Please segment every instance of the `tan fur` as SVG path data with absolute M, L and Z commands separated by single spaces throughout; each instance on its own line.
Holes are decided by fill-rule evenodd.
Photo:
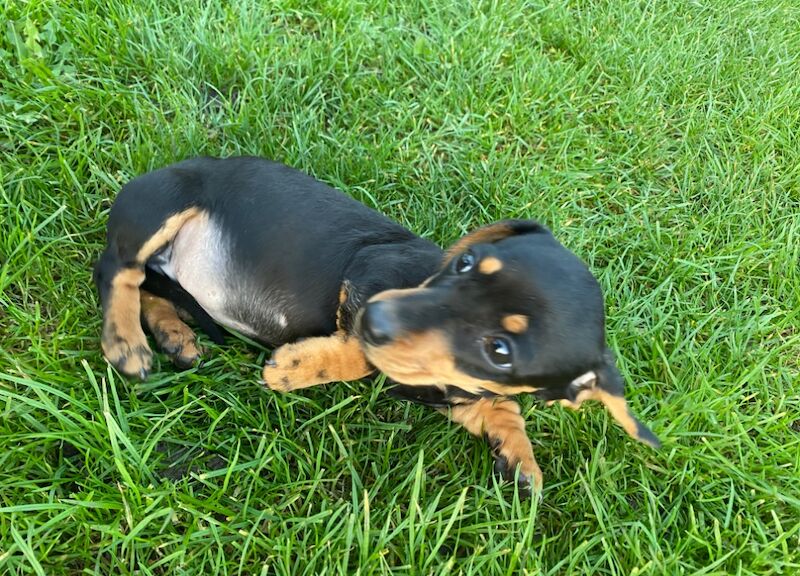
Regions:
M 620 396 L 614 396 L 603 390 L 596 389 L 595 399 L 603 403 L 613 417 L 631 437 L 639 439 L 637 424 L 630 411 L 626 400 Z
M 181 367 L 189 366 L 200 357 L 200 351 L 196 344 L 196 335 L 188 325 L 181 319 L 177 310 L 171 302 L 145 291 L 141 291 L 141 312 L 145 323 L 157 342 L 160 348 L 172 357 L 174 363 Z
M 423 288 L 429 285 L 429 284 L 435 277 L 435 275 L 433 275 L 429 277 L 418 287 Z
M 338 305 L 336 313 L 336 326 L 338 330 L 343 330 L 342 321 L 342 306 L 345 302 L 348 296 L 347 291 L 347 283 L 343 283 L 340 289 L 338 299 Z
M 410 295 L 415 293 L 424 292 L 423 286 L 415 288 L 399 289 L 391 289 L 380 292 L 369 299 L 369 302 L 385 301 Z M 425 281 L 427 283 L 429 279 Z
M 330 336 L 311 338 L 292 344 L 284 345 L 274 351 L 271 361 L 264 367 L 263 378 L 265 385 L 274 391 L 287 392 L 335 381 L 347 381 L 361 379 L 376 370 L 368 363 L 357 339 L 339 331 Z
M 120 271 L 112 280 L 109 298 L 104 315 L 103 331 L 101 339 L 102 350 L 108 360 L 126 374 L 138 376 L 149 370 L 152 362 L 152 353 L 148 347 L 147 340 L 140 323 L 140 309 L 139 288 L 145 277 L 144 272 L 137 268 L 128 268 Z
M 561 405 L 574 410 L 578 410 L 583 402 L 587 400 L 595 400 L 601 402 L 608 410 L 614 420 L 633 438 L 640 440 L 637 423 L 630 411 L 626 400 L 620 396 L 615 396 L 600 388 L 592 387 L 593 388 L 581 390 L 577 395 L 575 401 L 564 399 L 558 400 Z
M 448 414 L 451 420 L 460 424 L 469 432 L 476 436 L 486 435 L 491 443 L 498 446 L 494 449 L 507 460 L 510 467 L 520 465 L 520 472 L 528 477 L 536 489 L 541 489 L 543 484 L 543 475 L 535 459 L 531 443 L 526 433 L 524 420 L 520 414 L 520 407 L 516 402 L 502 398 L 497 399 L 481 399 L 473 403 L 460 405 L 442 411 Z
M 490 256 L 481 260 L 478 266 L 478 271 L 484 274 L 489 275 L 493 274 L 499 271 L 503 268 L 503 263 L 499 259 L 495 257 Z
M 121 269 L 112 280 L 104 315 L 103 332 L 101 343 L 104 354 L 108 360 L 124 373 L 131 376 L 145 376 L 152 363 L 152 352 L 149 347 L 140 320 L 141 305 L 139 287 L 145 279 L 143 267 L 148 258 L 173 239 L 183 224 L 202 213 L 198 208 L 190 208 L 168 218 L 163 225 L 139 250 L 136 257 L 137 267 Z
M 485 390 L 500 395 L 514 394 L 537 391 L 537 387 L 516 385 L 512 388 L 501 383 L 475 378 L 463 373 L 457 369 L 446 336 L 440 331 L 432 330 L 427 332 L 409 335 L 386 345 L 374 347 L 364 343 L 366 355 L 370 362 L 387 375 L 400 383 L 411 385 L 427 385 L 446 384 L 453 385 L 474 394 L 479 394 Z
M 527 316 L 519 314 L 512 314 L 504 317 L 501 322 L 504 329 L 512 333 L 521 334 L 528 330 L 529 320 Z
M 513 234 L 512 228 L 506 224 L 498 223 L 496 224 L 482 227 L 463 237 L 452 245 L 445 253 L 444 262 L 445 265 L 457 256 L 473 245 L 484 243 L 490 243 L 507 237 Z
M 144 264 L 155 252 L 173 240 L 182 226 L 189 220 L 203 214 L 198 208 L 193 207 L 170 216 L 159 230 L 144 243 L 137 254 L 137 260 L 140 264 Z

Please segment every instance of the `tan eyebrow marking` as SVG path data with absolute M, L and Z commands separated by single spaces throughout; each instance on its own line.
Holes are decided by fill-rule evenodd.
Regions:
M 504 317 L 501 322 L 503 328 L 510 332 L 517 334 L 521 334 L 527 330 L 529 322 L 527 316 L 520 314 L 512 314 Z
M 455 257 L 471 246 L 482 243 L 491 243 L 505 238 L 514 234 L 514 228 L 507 222 L 501 222 L 480 228 L 466 235 L 456 242 L 446 251 L 443 265 L 446 265 Z
M 503 263 L 499 259 L 495 257 L 490 256 L 483 259 L 480 263 L 478 267 L 479 271 L 484 274 L 492 274 L 502 269 Z

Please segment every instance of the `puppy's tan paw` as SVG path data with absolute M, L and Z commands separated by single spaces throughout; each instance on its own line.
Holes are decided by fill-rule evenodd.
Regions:
M 496 436 L 488 439 L 495 462 L 494 471 L 506 481 L 515 481 L 517 467 L 519 472 L 517 479 L 517 485 L 521 493 L 530 496 L 532 491 L 540 497 L 543 486 L 543 475 L 532 453 L 528 438 L 517 438 L 508 435 L 504 440 Z
M 157 329 L 153 330 L 153 334 L 160 349 L 170 356 L 171 360 L 178 368 L 185 369 L 189 368 L 196 364 L 200 359 L 201 355 L 201 351 L 196 343 L 196 337 L 194 333 L 188 326 L 176 318 L 173 322 L 168 323 L 164 322 L 158 325 Z
M 263 383 L 269 388 L 276 391 L 286 392 L 332 382 L 360 378 L 375 370 L 366 361 L 357 339 L 338 331 L 331 336 L 310 338 L 291 344 L 285 345 L 274 351 L 272 358 L 265 366 L 263 372 Z
M 275 365 L 268 363 L 264 368 L 262 374 L 262 383 L 268 388 L 273 391 L 286 393 L 294 389 L 291 384 L 290 376 L 286 371 L 279 368 Z
M 314 370 L 311 366 L 311 362 L 303 360 L 300 353 L 295 345 L 286 345 L 277 349 L 270 360 L 265 365 L 262 375 L 264 385 L 273 391 L 288 392 L 313 385 L 321 377 L 325 376 L 324 370 Z
M 136 377 L 145 380 L 152 366 L 152 352 L 143 333 L 139 334 L 131 333 L 127 337 L 123 337 L 114 325 L 110 325 L 105 330 L 101 341 L 103 352 L 108 361 L 124 374 L 130 377 Z

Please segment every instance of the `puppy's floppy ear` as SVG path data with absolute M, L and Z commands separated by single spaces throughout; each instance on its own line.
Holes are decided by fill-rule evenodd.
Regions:
M 464 251 L 471 246 L 476 244 L 496 242 L 508 237 L 522 234 L 539 233 L 550 233 L 546 227 L 534 220 L 526 220 L 510 219 L 497 222 L 477 229 L 463 237 L 446 250 L 444 264 L 447 264 L 450 260 Z
M 591 398 L 600 401 L 608 410 L 612 416 L 625 430 L 630 436 L 654 448 L 659 448 L 661 444 L 656 435 L 633 415 L 623 395 L 624 391 L 624 382 L 620 373 L 615 364 L 613 354 L 607 349 L 604 357 L 605 363 L 600 367 L 595 369 L 596 379 L 595 386 L 591 393 Z

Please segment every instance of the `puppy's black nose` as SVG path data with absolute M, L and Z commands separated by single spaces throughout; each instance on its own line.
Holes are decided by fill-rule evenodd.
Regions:
M 389 309 L 390 305 L 384 302 L 379 301 L 368 304 L 365 308 L 361 321 L 361 330 L 362 336 L 367 343 L 373 345 L 377 346 L 386 344 L 393 340 L 396 335 L 397 330 L 397 326 Z

